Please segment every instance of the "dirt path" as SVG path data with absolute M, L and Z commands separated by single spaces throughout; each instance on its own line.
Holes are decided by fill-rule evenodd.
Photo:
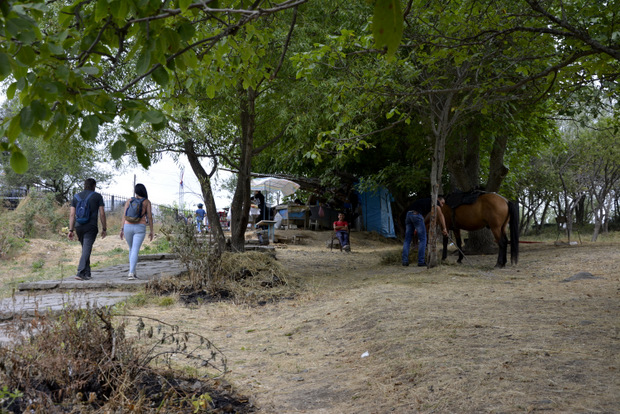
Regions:
M 304 413 L 525 412 L 544 410 L 554 412 L 617 412 L 620 400 L 620 276 L 616 268 L 620 260 L 620 245 L 599 243 L 557 248 L 554 244 L 523 245 L 519 267 L 494 270 L 495 256 L 470 257 L 467 265 L 446 265 L 432 270 L 380 264 L 381 255 L 398 250 L 399 245 L 353 235 L 353 253 L 330 252 L 323 242 L 328 233 L 312 233 L 309 244 L 278 250 L 278 258 L 304 290 L 298 298 L 256 308 L 219 302 L 190 309 L 179 304 L 165 310 L 155 306 L 136 310 L 205 334 L 225 352 L 230 370 L 227 379 L 266 413 Z M 590 272 L 596 279 L 561 281 L 581 271 Z

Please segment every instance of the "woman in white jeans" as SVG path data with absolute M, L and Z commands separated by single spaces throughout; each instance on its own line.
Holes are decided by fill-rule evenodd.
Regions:
M 150 229 L 149 240 L 152 241 L 154 234 L 153 229 L 152 208 L 151 203 L 148 199 L 148 194 L 144 184 L 136 184 L 134 191 L 137 199 L 142 200 L 142 206 L 141 217 L 137 223 L 131 223 L 125 218 L 123 226 L 120 235 L 121 240 L 125 238 L 129 247 L 129 267 L 128 280 L 133 280 L 137 279 L 136 270 L 138 259 L 138 254 L 142 243 L 146 235 L 146 227 L 148 223 Z M 127 211 L 130 201 L 129 199 L 125 204 L 123 211 Z

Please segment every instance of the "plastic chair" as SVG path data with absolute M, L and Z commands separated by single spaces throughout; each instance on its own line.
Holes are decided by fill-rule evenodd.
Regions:
M 330 242 L 330 251 L 334 250 L 333 249 L 335 239 L 336 240 L 338 240 L 338 242 L 340 249 L 341 253 L 343 251 L 343 247 L 340 243 L 339 239 L 337 238 L 336 231 L 333 231 Z M 350 252 L 350 245 L 351 241 L 350 236 L 350 228 L 347 232 L 348 234 L 349 244 L 347 249 L 345 250 L 348 252 Z

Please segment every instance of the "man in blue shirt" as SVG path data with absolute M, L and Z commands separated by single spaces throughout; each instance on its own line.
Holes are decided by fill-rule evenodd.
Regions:
M 410 264 L 408 259 L 410 247 L 413 237 L 415 231 L 417 231 L 419 243 L 418 252 L 418 266 L 423 267 L 427 266 L 425 259 L 426 246 L 427 240 L 425 223 L 426 219 L 430 220 L 431 206 L 431 198 L 418 199 L 408 207 L 405 224 L 406 224 L 406 231 L 402 254 L 402 265 L 407 266 Z M 438 196 L 436 210 L 436 218 L 441 224 L 443 236 L 448 235 L 444 217 L 442 213 L 441 208 L 445 202 L 444 196 Z
M 206 212 L 203 208 L 203 204 L 199 203 L 201 204 L 198 204 L 198 208 L 195 212 L 196 221 L 197 229 L 198 232 L 201 233 L 201 224 L 203 223 Z

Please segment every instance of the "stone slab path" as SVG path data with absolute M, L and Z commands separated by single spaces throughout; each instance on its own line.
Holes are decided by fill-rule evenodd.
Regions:
M 27 318 L 32 317 L 37 313 L 59 311 L 68 306 L 79 308 L 112 306 L 126 300 L 133 295 L 151 280 L 169 277 L 179 276 L 186 270 L 173 254 L 152 254 L 148 255 L 140 255 L 136 270 L 137 280 L 126 280 L 129 269 L 128 263 L 92 270 L 92 279 L 85 281 L 77 280 L 73 277 L 62 279 L 22 283 L 18 285 L 19 292 L 12 297 L 0 300 L 0 344 L 9 340 L 4 333 L 2 328 L 9 321 L 18 316 Z M 248 245 L 245 250 L 257 250 L 274 253 L 274 246 L 264 246 Z
M 129 268 L 128 263 L 113 266 L 101 269 L 92 269 L 92 279 L 85 281 L 78 280 L 71 278 L 24 283 L 18 285 L 19 292 L 14 297 L 0 300 L 0 321 L 12 319 L 15 315 L 32 316 L 35 312 L 48 311 L 57 311 L 70 304 L 76 307 L 95 306 L 110 306 L 125 300 L 151 280 L 158 279 L 167 276 L 178 276 L 186 270 L 172 255 L 167 254 L 141 255 L 136 270 L 138 280 L 126 280 Z

